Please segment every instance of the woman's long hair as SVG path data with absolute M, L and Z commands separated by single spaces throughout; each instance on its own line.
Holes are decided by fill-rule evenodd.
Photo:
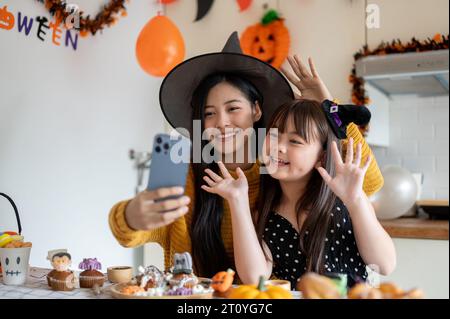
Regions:
M 201 163 L 192 163 L 194 176 L 195 200 L 195 204 L 190 231 L 192 243 L 192 253 L 194 268 L 196 272 L 199 276 L 210 278 L 220 271 L 232 267 L 232 263 L 227 255 L 221 234 L 221 228 L 223 212 L 223 200 L 220 196 L 206 192 L 201 187 L 204 183 L 205 169 L 210 169 L 220 175 L 220 171 L 216 163 L 209 164 L 205 163 L 202 155 Z M 237 75 L 229 74 L 214 74 L 203 80 L 194 93 L 191 104 L 193 108 L 193 120 L 201 120 L 202 126 L 202 133 L 205 129 L 204 124 L 205 117 L 204 113 L 208 95 L 211 89 L 221 83 L 227 83 L 240 90 L 254 108 L 257 101 L 261 106 L 263 103 L 263 98 L 259 91 L 248 81 Z M 263 127 L 263 117 L 254 126 L 255 129 Z M 202 141 L 202 152 L 209 141 Z M 199 138 L 193 136 L 193 132 L 190 132 L 193 138 Z
M 305 192 L 296 204 L 297 221 L 301 212 L 307 212 L 307 218 L 300 231 L 300 249 L 307 258 L 307 270 L 319 273 L 324 273 L 323 259 L 326 234 L 333 220 L 331 213 L 337 198 L 323 180 L 318 171 L 314 170 L 306 188 Z M 335 169 L 331 154 L 332 141 L 337 141 L 318 102 L 306 100 L 288 102 L 278 109 L 273 116 L 267 129 L 277 128 L 281 134 L 286 132 L 288 121 L 293 120 L 297 134 L 308 143 L 315 139 L 320 141 L 325 152 L 324 167 L 331 176 L 335 176 Z M 279 181 L 266 174 L 262 174 L 261 180 L 258 211 L 253 213 L 253 218 L 259 241 L 262 248 L 263 236 L 270 213 L 278 209 L 282 195 L 282 191 Z M 305 239 L 305 232 L 308 231 L 307 239 Z

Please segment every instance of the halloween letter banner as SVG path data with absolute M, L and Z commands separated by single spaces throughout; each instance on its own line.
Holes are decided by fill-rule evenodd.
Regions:
M 18 12 L 15 14 L 7 9 L 8 8 L 5 4 L 4 8 L 0 8 L 0 31 L 5 30 L 11 32 L 15 30 L 27 37 L 31 34 L 33 34 L 40 40 L 44 42 L 51 42 L 57 46 L 61 46 L 62 42 L 65 47 L 70 47 L 76 52 L 78 45 L 78 33 L 76 32 L 73 34 L 71 30 L 62 30 L 60 24 L 50 21 L 46 17 L 38 16 L 33 18 Z

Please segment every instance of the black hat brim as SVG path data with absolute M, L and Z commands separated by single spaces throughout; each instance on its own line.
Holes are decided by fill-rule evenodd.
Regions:
M 208 76 L 217 73 L 230 73 L 238 75 L 252 83 L 263 96 L 263 103 L 261 107 L 264 115 L 264 125 L 267 126 L 269 119 L 277 108 L 288 101 L 294 99 L 294 93 L 289 83 L 282 73 L 270 65 L 253 57 L 244 54 L 221 52 L 219 53 L 213 53 L 197 56 L 186 61 L 175 67 L 165 78 L 161 86 L 159 99 L 162 111 L 166 119 L 172 127 L 176 129 L 183 128 L 190 132 L 192 131 L 192 116 L 193 110 L 191 106 L 192 95 L 201 82 Z

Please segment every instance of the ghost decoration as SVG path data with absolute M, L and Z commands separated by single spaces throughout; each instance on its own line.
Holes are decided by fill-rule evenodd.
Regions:
M 28 275 L 29 265 L 29 260 L 31 249 L 31 247 L 26 247 L 24 248 L 0 248 L 0 261 L 2 265 L 3 281 L 4 285 L 21 285 L 25 284 Z
M 173 274 L 190 274 L 193 272 L 192 267 L 192 258 L 190 254 L 186 252 L 182 254 L 175 253 L 174 257 L 174 261 Z

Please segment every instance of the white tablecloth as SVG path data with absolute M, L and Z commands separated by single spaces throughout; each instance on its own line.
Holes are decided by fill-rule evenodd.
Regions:
M 52 269 L 35 268 L 31 266 L 27 282 L 21 286 L 10 286 L 4 285 L 2 279 L 0 279 L 0 299 L 109 299 L 113 298 L 109 289 L 112 285 L 108 282 L 105 282 L 105 285 L 101 289 L 101 295 L 96 295 L 92 289 L 86 289 L 78 288 L 69 292 L 54 291 L 48 286 L 46 276 Z

